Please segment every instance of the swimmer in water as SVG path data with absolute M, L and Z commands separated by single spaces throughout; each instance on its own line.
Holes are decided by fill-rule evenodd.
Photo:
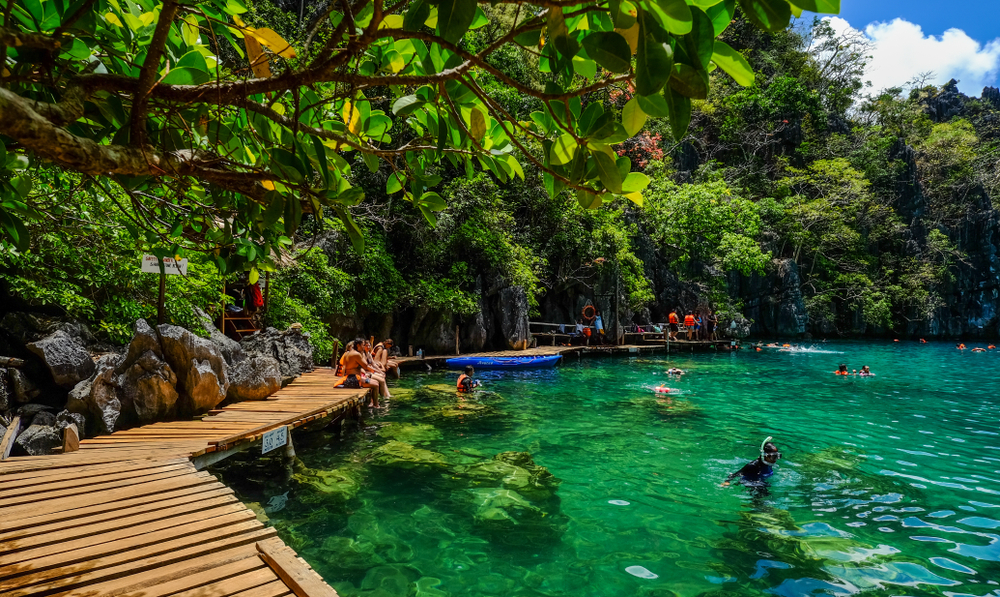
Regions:
M 846 364 L 840 364 L 837 371 L 835 371 L 835 375 L 841 375 L 846 376 L 850 375 L 850 374 L 847 368 Z
M 971 350 L 971 352 L 975 353 L 982 352 L 986 352 L 986 349 L 981 347 L 976 347 Z
M 753 487 L 761 487 L 767 484 L 765 479 L 773 475 L 773 466 L 782 455 L 771 441 L 773 437 L 768 436 L 761 445 L 759 458 L 745 465 L 737 471 L 729 475 L 722 484 L 723 488 L 729 485 L 734 478 L 739 477 L 739 483 Z
M 956 345 L 956 349 L 961 350 L 965 350 L 966 348 L 967 347 L 963 344 L 965 343 L 960 343 Z
M 861 372 L 858 374 L 861 376 L 874 376 L 874 374 L 870 372 L 869 366 L 865 365 L 864 367 L 863 365 Z
M 682 370 L 678 368 L 671 368 L 666 371 L 667 375 L 676 376 L 674 375 L 679 376 L 684 374 L 685 372 Z

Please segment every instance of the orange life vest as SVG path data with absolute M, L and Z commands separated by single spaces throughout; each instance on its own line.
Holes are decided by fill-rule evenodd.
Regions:
M 837 375 L 849 375 L 849 372 L 845 371 L 841 371 L 839 370 L 834 372 Z
M 466 392 L 469 390 L 463 385 L 463 381 L 469 377 L 464 373 L 459 376 L 457 383 L 457 391 L 462 392 Z
M 687 327 L 691 327 L 695 326 L 695 319 L 693 315 L 686 315 L 684 321 L 684 325 Z
M 680 323 L 677 315 L 674 311 L 669 314 L 669 323 L 674 324 Z

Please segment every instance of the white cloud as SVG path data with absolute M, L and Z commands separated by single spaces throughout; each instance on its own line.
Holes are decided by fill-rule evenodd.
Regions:
M 898 18 L 888 23 L 876 22 L 867 25 L 863 33 L 873 44 L 872 58 L 866 69 L 866 80 L 870 81 L 875 91 L 890 87 L 902 86 L 922 73 L 933 72 L 934 76 L 928 83 L 940 85 L 953 78 L 959 80 L 959 89 L 968 95 L 979 96 L 985 85 L 996 86 L 1000 73 L 1000 37 L 983 44 L 973 39 L 960 29 L 948 29 L 941 36 L 925 35 L 919 25 Z M 840 33 L 856 31 L 846 20 L 838 17 L 827 17 L 832 27 Z

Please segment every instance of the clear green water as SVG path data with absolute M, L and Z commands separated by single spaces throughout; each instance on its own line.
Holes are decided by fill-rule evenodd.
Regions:
M 983 354 L 956 351 L 953 345 L 830 343 L 813 352 L 750 352 L 662 357 L 573 359 L 553 371 L 480 374 L 488 391 L 461 399 L 451 390 L 456 373 L 406 374 L 388 408 L 339 440 L 321 432 L 298 438 L 299 473 L 286 483 L 227 478 L 247 501 L 263 501 L 287 491 L 287 503 L 268 512 L 279 533 L 343 595 L 598 596 L 867 594 L 872 595 L 1000 595 L 1000 464 L 998 350 Z M 720 488 L 722 478 L 753 458 L 766 435 L 772 435 L 784 454 L 765 496 L 742 487 Z M 494 454 L 523 451 L 560 481 L 557 486 L 529 462 L 520 469 L 492 461 Z M 683 392 L 669 402 L 649 389 L 665 381 L 668 365 L 689 370 L 681 381 L 669 383 Z M 840 361 L 855 370 L 869 364 L 876 378 L 839 378 L 832 374 Z M 626 570 L 639 565 L 658 577 L 641 579 Z M 527 473 L 535 474 L 535 484 L 522 490 Z

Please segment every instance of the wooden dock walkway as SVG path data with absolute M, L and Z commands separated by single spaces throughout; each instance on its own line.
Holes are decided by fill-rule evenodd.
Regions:
M 78 452 L 40 457 L 16 457 L 0 463 L 0 595 L 7 597 L 47 596 L 76 597 L 336 597 L 335 591 L 235 497 L 234 492 L 200 469 L 228 455 L 258 445 L 264 433 L 282 427 L 295 428 L 317 420 L 341 416 L 359 407 L 365 391 L 332 389 L 333 371 L 321 369 L 304 375 L 266 400 L 238 403 L 213 411 L 199 420 L 154 424 L 81 441 Z

